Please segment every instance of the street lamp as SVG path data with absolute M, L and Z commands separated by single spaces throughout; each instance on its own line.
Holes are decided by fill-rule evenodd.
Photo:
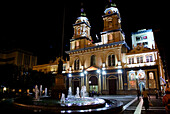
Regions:
M 138 78 L 139 78 L 136 74 L 136 83 L 137 87 L 136 85 L 137 89 L 137 93 L 138 99 L 139 101 L 140 92 L 139 94 L 138 83 Z
M 87 74 L 87 71 L 84 71 L 84 74 Z
M 97 69 L 97 73 L 100 73 L 100 69 Z
M 106 75 L 106 71 L 104 69 L 102 72 L 102 75 Z
M 68 77 L 72 77 L 72 74 L 68 74 Z
M 119 73 L 117 74 L 121 74 L 122 72 L 122 70 L 120 68 L 117 72 Z
M 80 73 L 80 77 L 81 75 L 83 78 L 84 74 L 85 73 Z

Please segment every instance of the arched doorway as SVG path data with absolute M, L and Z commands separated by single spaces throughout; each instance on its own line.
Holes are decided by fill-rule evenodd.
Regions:
M 76 92 L 78 86 L 80 89 L 80 80 L 77 78 L 74 79 L 72 85 L 73 83 L 73 93 L 75 96 Z
M 89 88 L 90 92 L 94 91 L 94 92 L 98 93 L 98 78 L 95 76 L 91 76 L 89 79 Z
M 116 82 L 117 78 L 118 77 L 113 76 L 109 76 L 111 77 L 108 77 L 108 80 L 109 92 L 110 95 L 115 95 L 116 94 L 117 86 L 117 80 Z

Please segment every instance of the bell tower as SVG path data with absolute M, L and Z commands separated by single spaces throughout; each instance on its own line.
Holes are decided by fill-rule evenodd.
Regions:
M 86 13 L 84 12 L 84 8 L 81 8 L 81 12 L 80 17 L 78 17 L 75 23 L 74 25 L 73 23 L 74 33 L 74 34 L 71 40 L 70 41 L 70 50 L 74 50 L 83 48 L 87 47 L 89 47 L 87 46 L 92 44 L 92 39 L 90 35 L 90 31 L 91 27 L 87 17 L 86 18 Z
M 104 25 L 103 32 L 101 32 L 102 38 L 102 42 L 105 43 L 103 44 L 116 42 L 123 41 L 125 40 L 124 34 L 121 28 L 121 19 L 120 14 L 118 8 L 117 8 L 115 3 L 112 3 L 112 0 L 109 0 L 109 2 L 107 6 L 105 7 L 107 7 L 104 12 L 105 15 L 101 16 L 103 17 Z

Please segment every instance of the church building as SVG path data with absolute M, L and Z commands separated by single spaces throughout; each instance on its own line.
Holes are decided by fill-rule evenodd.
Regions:
M 81 9 L 81 13 L 73 25 L 74 32 L 73 36 L 70 40 L 70 50 L 65 52 L 69 55 L 69 61 L 64 61 L 62 58 L 63 64 L 63 69 L 62 73 L 65 77 L 65 86 L 67 89 L 71 87 L 73 91 L 73 94 L 76 94 L 76 88 L 79 87 L 80 88 L 85 85 L 87 89 L 87 92 L 94 92 L 100 94 L 137 94 L 137 90 L 143 91 L 143 87 L 151 93 L 152 93 L 156 90 L 164 91 L 166 83 L 165 78 L 162 61 L 156 44 L 154 39 L 154 35 L 151 29 L 145 30 L 147 29 L 140 30 L 136 32 L 132 33 L 132 50 L 128 45 L 125 40 L 125 35 L 121 28 L 121 17 L 118 8 L 111 1 L 107 8 L 106 8 L 102 17 L 104 22 L 104 27 L 102 32 L 100 32 L 101 36 L 101 42 L 93 43 L 92 38 L 90 32 L 91 27 L 88 18 L 87 18 L 83 8 Z M 53 74 L 57 74 L 58 64 L 59 58 L 57 58 L 55 62 L 50 62 L 49 64 L 41 65 L 34 66 L 33 69 L 38 71 L 47 72 L 52 72 Z
M 77 87 L 81 88 L 84 84 L 86 87 L 88 92 L 95 92 L 101 94 L 136 94 L 136 90 L 142 91 L 144 87 L 148 90 L 152 91 L 164 89 L 165 79 L 162 62 L 159 53 L 159 51 L 155 43 L 153 34 L 152 29 L 146 30 L 141 30 L 132 34 L 132 51 L 125 41 L 125 35 L 121 28 L 121 19 L 119 11 L 115 4 L 110 3 L 110 5 L 106 8 L 102 17 L 104 22 L 104 27 L 101 33 L 101 42 L 96 43 L 92 43 L 92 38 L 90 35 L 90 30 L 91 28 L 89 20 L 86 16 L 83 7 L 81 10 L 81 15 L 77 19 L 73 27 L 74 31 L 73 36 L 70 40 L 70 50 L 65 52 L 69 55 L 69 61 L 62 65 L 64 69 L 62 73 L 66 76 L 66 88 L 72 87 L 73 93 L 74 95 L 76 92 Z

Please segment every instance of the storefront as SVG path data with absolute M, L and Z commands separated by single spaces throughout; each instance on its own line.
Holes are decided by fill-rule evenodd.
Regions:
M 139 89 L 142 93 L 143 89 L 144 88 L 145 88 L 149 90 L 161 89 L 159 87 L 159 81 L 158 77 L 157 68 L 151 68 L 147 67 L 149 68 L 138 69 L 130 70 L 130 68 L 127 72 L 127 78 L 128 86 L 128 90 L 135 90 Z

